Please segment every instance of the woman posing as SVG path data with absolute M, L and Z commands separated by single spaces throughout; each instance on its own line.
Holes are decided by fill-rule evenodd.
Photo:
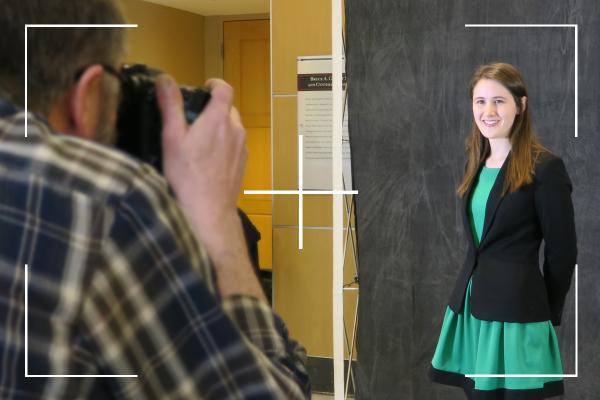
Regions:
M 463 180 L 457 191 L 463 199 L 464 223 L 471 241 L 464 266 L 458 277 L 447 308 L 430 372 L 431 379 L 439 383 L 462 387 L 469 399 L 540 399 L 560 395 L 564 392 L 562 377 L 468 377 L 464 375 L 563 375 L 558 343 L 553 325 L 559 325 L 566 295 L 569 289 L 577 252 L 570 180 L 562 160 L 545 149 L 538 141 L 532 128 L 526 87 L 518 70 L 510 64 L 495 63 L 482 66 L 474 73 L 470 85 L 474 122 L 471 134 L 467 141 L 468 160 Z M 545 240 L 543 275 L 538 264 L 540 243 Z

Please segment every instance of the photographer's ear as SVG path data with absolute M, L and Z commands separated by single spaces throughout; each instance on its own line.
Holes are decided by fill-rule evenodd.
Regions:
M 75 83 L 67 95 L 67 115 L 69 127 L 65 133 L 91 140 L 95 137 L 98 126 L 99 113 L 102 99 L 102 75 L 104 72 L 100 65 L 92 65 L 84 70 L 80 77 Z

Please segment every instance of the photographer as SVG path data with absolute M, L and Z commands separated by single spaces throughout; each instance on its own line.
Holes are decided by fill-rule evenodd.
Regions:
M 119 79 L 115 71 L 124 55 L 125 30 L 120 28 L 28 28 L 27 115 L 23 110 L 25 103 L 25 24 L 123 24 L 122 14 L 112 0 L 3 0 L 0 13 L 0 283 L 0 399 L 68 399 L 75 398 L 164 399 L 306 398 L 310 392 L 303 348 L 289 338 L 284 324 L 268 305 L 250 263 L 236 206 L 245 160 L 245 132 L 233 103 L 233 90 L 221 80 L 209 80 L 206 85 L 212 96 L 201 115 L 189 126 L 185 119 L 180 89 L 173 79 L 163 74 L 157 81 L 157 95 L 162 121 L 163 172 L 176 197 L 153 168 L 103 144 L 113 143 L 119 93 Z M 139 375 L 135 378 L 111 377 L 27 377 L 23 375 Z M 25 310 L 25 289 L 28 294 L 28 306 Z

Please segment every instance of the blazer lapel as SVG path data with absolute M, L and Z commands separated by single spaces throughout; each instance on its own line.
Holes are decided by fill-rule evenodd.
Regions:
M 497 210 L 503 199 L 502 192 L 508 164 L 512 153 L 509 153 L 502 166 L 491 190 L 486 204 L 486 208 L 484 224 L 482 235 L 480 242 L 480 247 L 484 242 L 493 222 Z

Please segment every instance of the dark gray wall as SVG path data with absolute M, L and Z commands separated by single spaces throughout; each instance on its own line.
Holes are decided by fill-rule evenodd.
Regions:
M 349 87 L 349 124 L 357 199 L 360 275 L 358 391 L 360 399 L 463 399 L 461 390 L 431 384 L 425 375 L 435 348 L 448 297 L 465 254 L 466 244 L 456 191 L 464 163 L 464 141 L 472 120 L 467 88 L 471 72 L 481 63 L 500 60 L 514 64 L 523 72 L 529 91 L 535 127 L 543 143 L 564 159 L 573 182 L 579 253 L 579 379 L 566 379 L 566 399 L 600 399 L 600 267 L 600 131 L 600 8 L 597 0 L 564 1 L 418 0 L 346 0 L 347 34 L 347 68 Z M 579 138 L 574 140 L 574 29 L 563 28 L 507 28 L 465 29 L 464 23 L 579 23 Z M 566 373 L 574 373 L 574 290 L 568 298 L 562 327 L 557 329 Z

